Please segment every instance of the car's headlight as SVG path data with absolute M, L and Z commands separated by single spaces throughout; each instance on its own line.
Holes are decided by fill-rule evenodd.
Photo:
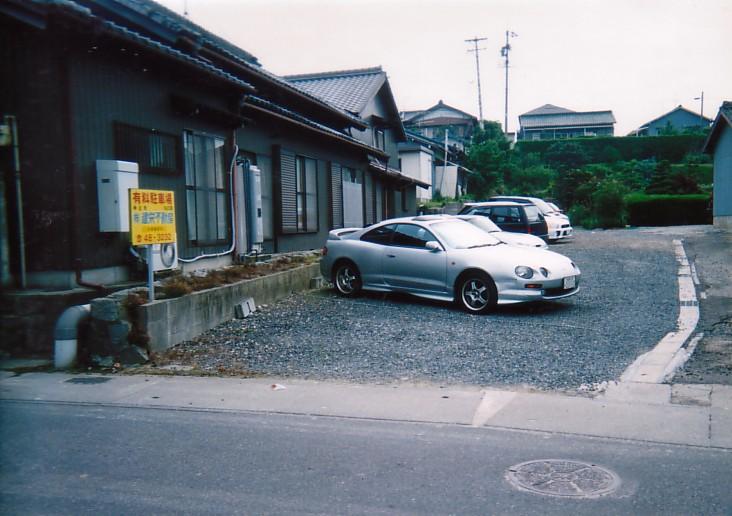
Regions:
M 524 266 L 517 266 L 515 269 L 515 274 L 519 277 L 520 277 L 524 279 L 529 279 L 533 277 L 534 271 L 530 267 Z

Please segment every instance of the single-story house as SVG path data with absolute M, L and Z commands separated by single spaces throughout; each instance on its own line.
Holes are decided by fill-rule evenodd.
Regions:
M 417 190 L 426 190 L 431 185 L 418 177 L 402 173 L 397 145 L 407 140 L 386 72 L 379 66 L 370 68 L 291 75 L 283 78 L 296 87 L 364 121 L 368 126 L 364 129 L 355 128 L 350 132 L 354 138 L 381 151 L 381 155 L 373 153 L 370 157 L 368 167 L 364 170 L 345 169 L 340 177 L 344 199 L 343 211 L 335 221 L 335 225 L 354 226 L 363 226 L 396 216 L 416 214 Z
M 369 114 L 369 121 L 264 70 L 255 57 L 151 0 L 7 0 L 0 5 L 0 52 L 4 69 L 4 95 L 0 97 L 0 114 L 17 135 L 12 146 L 1 147 L 2 201 L 6 214 L 0 221 L 3 245 L 1 279 L 5 287 L 67 289 L 82 286 L 98 288 L 135 279 L 139 250 L 131 246 L 127 224 L 111 227 L 106 224 L 109 206 L 100 193 L 111 184 L 100 173 L 110 163 L 139 187 L 175 192 L 176 261 L 170 262 L 186 271 L 227 265 L 252 252 L 281 252 L 321 248 L 330 229 L 344 225 L 349 180 L 363 181 L 366 201 L 349 222 L 364 224 L 375 221 L 374 210 L 383 215 L 416 213 L 415 182 L 399 174 L 395 165 L 396 147 L 377 130 L 375 140 L 362 138 L 383 119 L 386 128 L 396 120 L 395 135 L 404 137 L 395 107 Z M 258 183 L 256 199 L 248 195 Z M 374 197 L 369 188 L 382 192 L 383 196 Z M 261 230 L 251 222 L 260 218 Z
M 713 224 L 732 231 L 732 101 L 724 101 L 714 121 L 709 135 L 703 147 L 703 151 L 712 155 L 714 164 L 713 193 Z

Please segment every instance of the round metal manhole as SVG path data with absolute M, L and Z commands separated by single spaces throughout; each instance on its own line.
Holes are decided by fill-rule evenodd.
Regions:
M 511 484 L 519 489 L 539 494 L 559 497 L 588 498 L 604 496 L 616 490 L 620 485 L 620 478 L 610 470 L 593 464 L 577 461 L 549 459 L 526 462 L 510 467 L 506 474 L 506 478 Z

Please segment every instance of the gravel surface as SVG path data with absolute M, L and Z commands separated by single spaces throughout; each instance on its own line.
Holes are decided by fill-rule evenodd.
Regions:
M 401 381 L 494 386 L 528 386 L 544 389 L 574 389 L 618 378 L 627 366 L 675 327 L 678 310 L 676 269 L 671 236 L 631 230 L 578 232 L 571 242 L 552 245 L 550 249 L 572 258 L 582 270 L 581 291 L 575 296 L 559 301 L 501 307 L 488 316 L 472 316 L 449 304 L 427 301 L 404 295 L 365 294 L 356 299 L 340 299 L 331 288 L 294 295 L 276 305 L 264 307 L 248 319 L 231 321 L 172 349 L 157 364 L 192 365 L 201 372 L 282 376 L 384 383 Z

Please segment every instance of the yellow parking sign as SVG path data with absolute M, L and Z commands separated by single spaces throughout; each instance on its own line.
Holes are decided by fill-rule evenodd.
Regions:
M 129 189 L 130 225 L 131 244 L 136 245 L 148 245 L 166 243 L 172 243 L 176 241 L 174 191 L 139 189 Z

